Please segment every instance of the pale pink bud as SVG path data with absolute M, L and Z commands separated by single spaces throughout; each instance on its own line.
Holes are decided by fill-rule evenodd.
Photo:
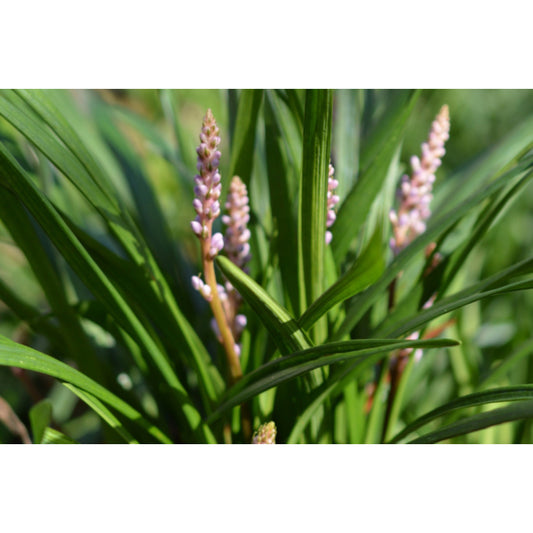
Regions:
M 202 230 L 203 230 L 202 226 L 199 221 L 194 220 L 190 222 L 191 226 L 191 227 L 194 233 L 199 237 L 202 235 Z
M 243 331 L 247 324 L 247 319 L 245 315 L 239 314 L 235 316 L 235 323 L 240 331 L 241 332 Z
M 210 253 L 211 258 L 213 258 L 223 249 L 224 245 L 224 241 L 223 237 L 221 233 L 216 233 L 216 234 L 212 236 L 211 242 Z
M 212 297 L 212 292 L 210 286 L 206 284 L 197 276 L 192 276 L 191 282 L 195 290 L 199 291 L 202 296 L 208 301 L 211 301 Z
M 194 289 L 199 291 L 203 285 L 203 283 L 201 279 L 197 276 L 192 276 L 191 281 L 194 288 Z

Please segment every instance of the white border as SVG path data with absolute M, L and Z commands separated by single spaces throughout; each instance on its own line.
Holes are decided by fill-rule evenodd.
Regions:
M 375 0 L 367 2 L 271 0 L 267 3 L 207 0 L 187 3 L 158 0 L 125 2 L 96 0 L 89 3 L 76 3 L 54 0 L 43 2 L 19 0 L 2 8 L 3 25 L 0 40 L 2 52 L 1 87 L 78 88 L 270 88 L 274 87 L 393 88 L 533 88 L 533 75 L 530 66 L 530 14 L 525 2 L 507 0 L 504 5 L 450 0 L 444 2 Z
M 78 531 L 307 531 L 408 531 L 412 532 L 469 531 L 521 531 L 530 521 L 530 480 L 533 475 L 532 446 L 439 445 L 435 446 L 380 445 L 266 446 L 237 445 L 233 446 L 142 445 L 32 446 L 2 446 L 2 482 L 0 486 L 3 526 L 10 525 L 4 531 L 57 531 L 58 527 Z

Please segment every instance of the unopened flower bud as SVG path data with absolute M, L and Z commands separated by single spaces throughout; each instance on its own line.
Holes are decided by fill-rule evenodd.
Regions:
M 272 421 L 271 421 L 260 426 L 254 434 L 252 440 L 252 444 L 275 444 L 275 442 L 277 431 L 276 424 Z

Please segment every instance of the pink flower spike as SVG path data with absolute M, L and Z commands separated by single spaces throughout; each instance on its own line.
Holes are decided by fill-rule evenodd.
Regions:
M 217 148 L 220 141 L 218 126 L 209 108 L 203 120 L 203 125 L 200 137 L 201 142 L 197 149 L 198 159 L 197 167 L 199 174 L 194 177 L 196 185 L 194 189 L 196 197 L 193 201 L 193 206 L 197 214 L 196 218 L 191 224 L 192 231 L 202 240 L 210 240 L 213 220 L 220 215 L 220 205 L 218 201 L 221 190 L 218 166 L 221 154 Z M 210 249 L 216 255 L 221 248 L 218 240 L 215 245 L 211 244 Z
M 251 236 L 251 234 L 246 225 L 249 219 L 249 200 L 246 186 L 238 176 L 234 176 L 231 182 L 225 206 L 227 210 L 227 215 L 224 215 L 222 219 L 227 228 L 225 234 L 225 248 L 229 259 L 240 268 L 245 270 L 245 265 L 251 259 L 249 251 L 250 249 L 248 242 Z
M 328 210 L 326 220 L 326 227 L 328 228 L 332 226 L 336 218 L 336 214 L 334 210 L 335 205 L 340 201 L 339 196 L 334 194 L 334 191 L 338 185 L 338 180 L 333 178 L 334 172 L 334 167 L 330 162 L 329 166 L 328 181 L 327 206 Z M 325 242 L 328 246 L 333 237 L 331 232 L 326 229 L 325 238 Z
M 448 106 L 444 105 L 433 122 L 428 137 L 428 141 L 421 145 L 422 156 L 421 160 L 416 156 L 412 156 L 410 160 L 412 172 L 410 176 L 403 176 L 399 190 L 400 204 L 397 214 L 393 209 L 389 215 L 393 228 L 394 237 L 391 241 L 391 247 L 395 256 L 427 228 L 425 222 L 431 214 L 429 207 L 432 196 L 432 189 L 436 170 L 441 164 L 441 158 L 445 153 L 444 145 L 449 136 L 450 123 Z

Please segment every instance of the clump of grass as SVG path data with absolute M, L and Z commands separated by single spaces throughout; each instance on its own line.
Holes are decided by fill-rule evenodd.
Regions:
M 533 258 L 515 250 L 495 264 L 485 243 L 506 250 L 505 234 L 494 230 L 513 225 L 533 171 L 533 115 L 525 114 L 522 122 L 459 169 L 441 166 L 445 150 L 453 155 L 456 115 L 444 104 L 431 127 L 420 157 L 411 157 L 411 174 L 402 176 L 402 142 L 410 137 L 418 106 L 434 106 L 424 91 L 247 90 L 229 92 L 229 125 L 214 119 L 226 112 L 199 101 L 184 114 L 180 92 L 160 91 L 162 124 L 153 123 L 137 110 L 92 91 L 83 92 L 84 106 L 79 108 L 70 91 L 0 91 L 0 214 L 4 244 L 16 253 L 4 254 L 0 263 L 1 358 L 3 410 L 16 416 L 18 434 L 33 442 L 318 443 L 403 442 L 530 442 L 533 394 L 529 313 L 513 317 L 515 305 L 531 306 L 527 290 L 533 287 Z M 507 315 L 507 338 L 483 340 L 476 332 L 493 330 Z M 195 155 L 192 147 L 198 130 L 201 138 Z M 191 119 L 191 108 L 199 112 L 196 126 Z M 397 203 L 390 194 L 400 184 Z

